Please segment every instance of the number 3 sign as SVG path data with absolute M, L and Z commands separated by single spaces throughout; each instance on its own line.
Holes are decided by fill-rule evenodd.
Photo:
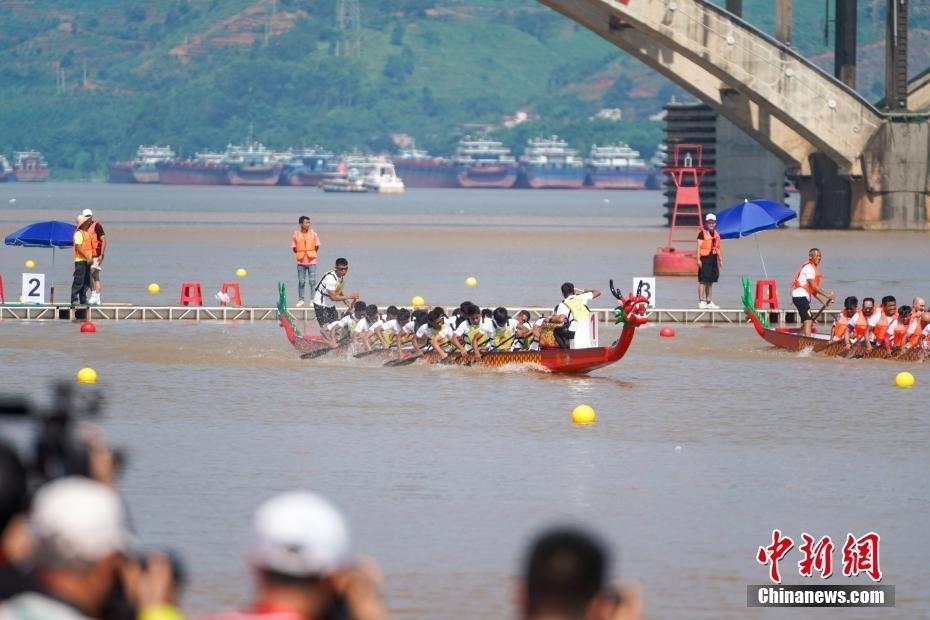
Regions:
M 22 292 L 22 302 L 25 303 L 45 305 L 45 274 L 41 273 L 23 273 Z
M 644 296 L 648 301 L 648 307 L 652 308 L 656 308 L 656 279 L 653 277 L 634 277 L 633 279 L 632 292 L 634 296 Z

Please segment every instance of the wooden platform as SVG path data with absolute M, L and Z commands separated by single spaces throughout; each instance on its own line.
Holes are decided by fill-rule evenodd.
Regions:
M 275 321 L 277 317 L 275 307 L 189 307 L 167 306 L 137 306 L 126 304 L 111 304 L 81 308 L 72 308 L 66 305 L 46 305 L 0 304 L 0 321 L 16 320 L 39 321 L 45 320 L 142 321 Z M 650 322 L 657 324 L 742 324 L 748 321 L 742 309 L 683 309 L 655 309 L 650 311 Z M 793 310 L 774 310 L 765 313 L 772 326 L 797 325 L 797 312 Z M 315 322 L 315 314 L 312 306 L 298 308 L 289 308 L 290 313 L 298 320 Z M 614 309 L 592 309 L 601 322 L 614 323 Z M 552 309 L 539 307 L 522 308 L 538 317 L 550 314 Z M 821 316 L 820 323 L 832 323 L 834 313 L 828 312 Z M 511 306 L 512 311 L 519 306 Z M 455 307 L 447 307 L 450 312 Z

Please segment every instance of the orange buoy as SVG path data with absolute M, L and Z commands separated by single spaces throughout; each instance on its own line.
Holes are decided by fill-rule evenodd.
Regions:
M 659 332 L 660 337 L 670 338 L 675 336 L 675 332 L 674 328 L 666 326 L 661 328 Z
M 95 323 L 88 321 L 81 323 L 80 330 L 81 333 L 96 333 Z

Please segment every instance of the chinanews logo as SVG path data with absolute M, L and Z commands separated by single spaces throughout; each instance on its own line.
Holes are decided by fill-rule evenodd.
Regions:
M 782 561 L 787 559 L 795 544 L 795 540 L 778 529 L 773 529 L 770 544 L 758 547 L 756 561 L 767 568 L 769 581 L 774 585 L 747 585 L 747 605 L 753 607 L 894 607 L 894 585 L 782 585 Z M 847 533 L 841 549 L 841 572 L 844 577 L 851 578 L 863 575 L 875 583 L 881 582 L 882 576 L 880 561 L 880 535 L 874 531 L 858 537 L 852 533 Z M 810 579 L 816 575 L 825 581 L 834 575 L 834 553 L 836 546 L 831 536 L 825 535 L 818 538 L 804 531 L 800 537 L 801 544 L 797 548 L 801 558 L 797 561 L 798 575 Z

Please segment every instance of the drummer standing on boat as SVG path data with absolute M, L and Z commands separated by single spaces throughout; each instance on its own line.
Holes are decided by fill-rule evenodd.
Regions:
M 338 258 L 335 263 L 335 268 L 324 275 L 316 287 L 313 299 L 315 313 L 321 332 L 326 335 L 325 328 L 339 319 L 336 307 L 336 302 L 343 301 L 349 305 L 359 300 L 359 294 L 355 292 L 348 294 L 343 294 L 344 288 L 344 278 L 348 271 L 348 261 L 344 258 Z
M 564 282 L 561 287 L 563 301 L 557 305 L 553 315 L 548 318 L 546 322 L 557 326 L 556 331 L 556 338 L 561 348 L 570 348 L 573 341 L 574 348 L 584 348 L 592 346 L 593 336 L 589 317 L 591 313 L 587 305 L 588 302 L 600 296 L 601 292 L 596 289 L 577 289 L 572 282 Z
M 810 336 L 812 331 L 813 317 L 810 306 L 812 296 L 823 302 L 825 306 L 835 300 L 835 293 L 831 291 L 824 291 L 820 286 L 822 275 L 819 269 L 819 265 L 822 259 L 822 254 L 819 248 L 812 248 L 809 252 L 809 259 L 799 270 L 792 283 L 792 300 L 799 313 L 800 319 L 803 323 L 802 332 L 803 336 Z

